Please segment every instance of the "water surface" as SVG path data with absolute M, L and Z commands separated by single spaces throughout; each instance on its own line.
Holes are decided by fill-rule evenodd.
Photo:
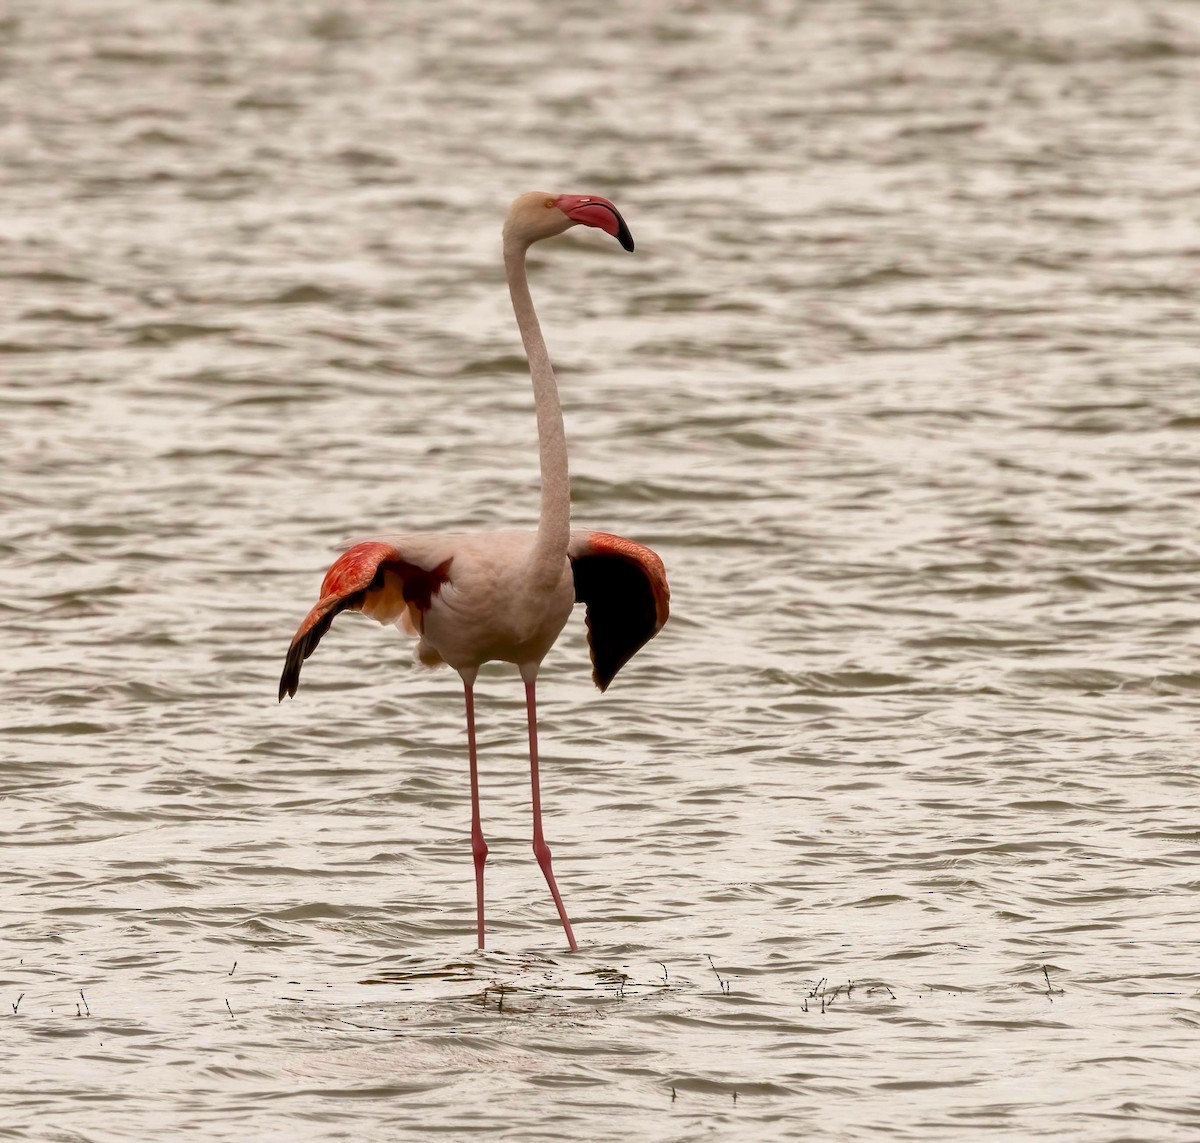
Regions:
M 3 702 L 0 777 L 8 840 L 0 918 L 0 1137 L 18 1139 L 510 1139 L 1193 1140 L 1200 1134 L 1196 627 L 1200 480 L 1197 316 L 1200 17 L 1186 2 L 751 4 L 338 4 L 11 0 L 0 22 L 0 527 Z M 530 847 L 521 690 L 511 670 L 488 668 L 478 688 L 492 949 L 475 953 L 461 693 L 453 674 L 418 672 L 402 639 L 348 616 L 322 644 L 295 703 L 273 702 L 284 651 L 339 541 L 374 531 L 529 525 L 538 501 L 533 405 L 498 261 L 498 226 L 509 198 L 529 188 L 608 195 L 626 212 L 638 252 L 578 231 L 536 252 L 532 285 L 563 388 L 578 521 L 654 545 L 672 576 L 673 620 L 602 697 L 591 688 L 580 615 L 542 670 L 546 824 L 582 951 L 568 955 Z

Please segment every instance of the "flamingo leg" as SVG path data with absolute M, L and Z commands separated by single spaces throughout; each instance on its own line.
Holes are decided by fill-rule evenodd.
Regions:
M 533 848 L 554 900 L 571 951 L 577 951 L 576 940 L 553 874 L 551 851 L 544 838 L 542 823 L 539 780 L 535 683 L 530 679 L 525 685 L 529 733 L 533 826 Z
M 484 867 L 489 850 L 482 834 L 480 806 L 476 739 L 474 713 L 473 685 L 464 681 L 471 797 L 471 828 L 472 850 L 474 862 L 477 903 L 477 940 L 479 950 L 485 948 Z

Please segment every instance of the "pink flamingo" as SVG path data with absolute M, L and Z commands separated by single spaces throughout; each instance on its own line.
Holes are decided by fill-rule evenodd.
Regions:
M 669 615 L 669 591 L 662 562 L 652 549 L 606 532 L 571 530 L 567 447 L 555 377 L 529 291 L 525 264 L 528 247 L 578 224 L 598 227 L 631 252 L 635 246 L 627 225 L 611 201 L 598 197 L 530 192 L 514 200 L 503 229 L 503 254 L 511 300 L 530 366 L 539 435 L 541 503 L 537 532 L 501 531 L 472 534 L 411 534 L 356 544 L 335 561 L 324 578 L 319 600 L 299 626 L 288 650 L 278 696 L 295 696 L 302 665 L 341 611 L 356 611 L 418 637 L 415 657 L 426 666 L 447 664 L 459 672 L 464 685 L 471 800 L 471 833 L 476 882 L 478 948 L 485 946 L 484 867 L 488 851 L 481 827 L 474 714 L 474 685 L 480 665 L 491 660 L 514 663 L 524 682 L 529 736 L 534 852 L 549 887 L 571 951 L 578 948 L 555 878 L 542 824 L 539 781 L 535 682 L 541 662 L 556 640 L 576 602 L 584 602 L 594 682 L 603 692 L 627 661 L 662 628 Z

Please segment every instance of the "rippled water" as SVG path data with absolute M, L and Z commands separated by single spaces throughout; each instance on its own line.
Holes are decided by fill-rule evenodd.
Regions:
M 0 910 L 0 1137 L 99 1141 L 161 1138 L 914 1139 L 1196 1140 L 1200 1010 L 1197 543 L 1200 11 L 1188 2 L 555 3 L 222 3 L 199 0 L 10 0 L 0 19 L 0 385 L 4 861 Z M 602 698 L 591 689 L 580 618 L 542 671 L 547 826 L 582 950 L 569 956 L 530 850 L 521 688 L 510 670 L 490 668 L 478 688 L 493 952 L 475 953 L 461 691 L 453 674 L 415 671 L 403 640 L 351 616 L 321 645 L 296 703 L 274 704 L 283 653 L 338 540 L 367 532 L 528 524 L 537 512 L 532 401 L 498 261 L 497 227 L 510 197 L 529 188 L 603 194 L 620 203 L 639 243 L 632 257 L 596 233 L 572 234 L 535 254 L 532 283 L 565 395 L 578 525 L 616 530 L 657 547 L 672 574 L 673 620 Z

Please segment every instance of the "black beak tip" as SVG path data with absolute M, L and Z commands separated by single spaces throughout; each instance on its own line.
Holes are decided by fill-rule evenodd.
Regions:
M 629 252 L 633 252 L 635 248 L 634 240 L 630 231 L 623 218 L 620 218 L 618 231 L 616 237 L 618 241 L 625 250 Z

